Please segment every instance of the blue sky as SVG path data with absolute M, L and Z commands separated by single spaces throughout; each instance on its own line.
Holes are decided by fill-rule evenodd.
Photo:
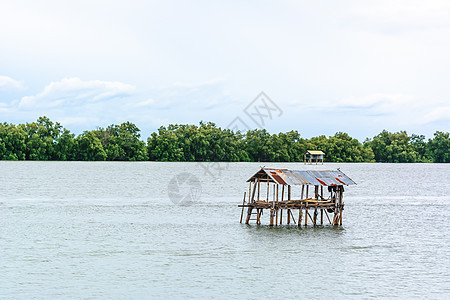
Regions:
M 282 111 L 274 115 L 262 126 L 272 132 L 298 130 L 304 138 L 343 131 L 361 140 L 375 135 L 385 129 L 391 131 L 405 130 L 431 137 L 436 130 L 450 131 L 450 1 L 132 1 L 46 1 L 2 0 L 0 6 L 0 122 L 20 123 L 33 121 L 44 114 L 75 133 L 128 121 L 135 123 L 146 137 L 161 125 L 210 121 L 226 128 L 237 116 L 253 129 L 258 127 L 243 110 L 263 91 Z

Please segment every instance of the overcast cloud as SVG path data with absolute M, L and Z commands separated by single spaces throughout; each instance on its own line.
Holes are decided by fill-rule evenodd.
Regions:
M 282 116 L 266 122 L 265 127 L 272 132 L 296 130 L 307 137 L 344 131 L 361 140 L 374 135 L 385 129 L 392 131 L 406 130 L 431 137 L 435 130 L 450 131 L 450 1 L 228 1 L 224 3 L 211 1 L 14 1 L 0 1 L 0 122 L 32 122 L 44 114 L 74 132 L 126 121 L 135 122 L 145 137 L 161 125 L 211 121 L 224 128 L 238 116 L 255 128 L 245 117 L 244 110 L 262 90 L 283 110 Z

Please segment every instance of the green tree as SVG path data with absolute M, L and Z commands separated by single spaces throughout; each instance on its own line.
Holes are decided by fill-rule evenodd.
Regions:
M 87 161 L 102 161 L 106 160 L 107 156 L 99 139 L 93 131 L 84 131 L 83 133 L 76 137 L 75 141 L 76 145 L 76 160 Z
M 397 133 L 391 133 L 385 130 L 380 133 L 371 140 L 366 140 L 366 145 L 373 150 L 374 155 L 377 162 L 405 163 L 416 162 L 417 154 L 413 146 L 410 142 L 410 138 L 407 134 L 405 130 Z
M 441 131 L 436 131 L 434 134 L 434 138 L 429 140 L 428 145 L 428 149 L 431 156 L 433 160 L 433 162 L 440 163 L 449 163 L 450 161 L 450 142 L 449 133 L 439 132 Z
M 259 128 L 254 130 L 250 130 L 246 132 L 245 139 L 245 150 L 247 153 L 251 161 L 259 162 L 257 161 L 271 161 L 274 156 L 272 152 L 271 154 L 271 149 L 269 149 L 271 135 L 264 129 L 260 130 Z
M 26 149 L 27 151 L 26 142 L 27 134 L 25 130 L 25 126 L 23 124 L 16 126 L 13 124 L 4 123 L 0 125 L 0 138 L 1 142 L 0 149 L 1 153 L 0 159 L 5 160 L 24 160 L 26 157 Z
M 148 160 L 145 142 L 140 140 L 140 129 L 134 124 L 130 122 L 125 122 L 120 125 L 110 125 L 105 129 L 101 128 L 95 131 L 94 132 L 101 142 L 107 156 L 107 160 L 116 161 L 139 161 Z
M 163 161 L 183 161 L 184 157 L 183 149 L 179 146 L 178 138 L 175 133 L 174 130 L 177 125 L 169 125 L 169 128 L 162 126 L 158 129 L 158 133 L 154 132 L 148 139 L 148 151 L 150 160 Z
M 327 142 L 326 151 L 326 157 L 327 161 L 340 162 L 370 162 L 374 160 L 374 155 L 371 149 L 365 148 L 363 146 L 357 139 L 352 138 L 346 133 L 341 132 L 337 132 L 334 136 L 330 136 Z
M 428 150 L 427 143 L 424 135 L 420 135 L 412 134 L 410 141 L 413 148 L 417 155 L 416 161 L 419 162 L 429 162 L 431 161 L 430 156 Z

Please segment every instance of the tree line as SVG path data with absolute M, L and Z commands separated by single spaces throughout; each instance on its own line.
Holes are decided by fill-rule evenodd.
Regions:
M 260 161 L 287 162 L 303 161 L 304 153 L 308 150 L 322 150 L 326 154 L 324 160 L 328 162 L 392 162 L 396 163 L 429 162 L 450 162 L 450 138 L 448 132 L 435 132 L 433 138 L 426 140 L 425 136 L 413 134 L 410 136 L 404 131 L 393 133 L 384 130 L 372 138 L 368 138 L 362 143 L 342 131 L 328 137 L 323 135 L 309 139 L 303 138 L 294 130 L 285 133 L 271 134 L 264 129 L 256 129 L 245 132 L 236 132 L 229 129 L 223 129 L 210 122 L 202 122 L 198 125 L 173 124 L 161 127 L 147 139 L 147 143 L 141 140 L 140 131 L 135 124 L 128 122 L 84 132 L 76 136 L 57 122 L 52 122 L 48 117 L 39 117 L 36 122 L 16 125 L 4 122 L 0 124 L 0 160 L 49 160 L 72 161 L 145 161 L 209 161 L 256 162 Z

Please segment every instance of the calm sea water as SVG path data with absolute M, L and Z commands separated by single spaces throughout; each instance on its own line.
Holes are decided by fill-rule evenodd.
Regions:
M 249 226 L 239 223 L 240 210 L 237 206 L 248 187 L 245 181 L 260 168 L 261 163 L 200 164 L 194 163 L 0 162 L 0 298 L 11 299 L 50 298 L 179 299 L 240 299 L 283 298 L 421 298 L 450 299 L 450 164 L 326 164 L 322 166 L 306 166 L 302 164 L 265 163 L 265 167 L 283 167 L 295 169 L 340 169 L 359 184 L 345 188 L 344 227 L 336 228 L 331 226 L 300 228 L 293 226 Z M 176 178 L 190 177 L 199 179 L 195 190 L 182 185 L 178 191 Z M 168 197 L 175 195 L 192 195 L 192 205 L 175 205 Z M 262 224 L 268 224 L 268 216 L 264 215 Z

